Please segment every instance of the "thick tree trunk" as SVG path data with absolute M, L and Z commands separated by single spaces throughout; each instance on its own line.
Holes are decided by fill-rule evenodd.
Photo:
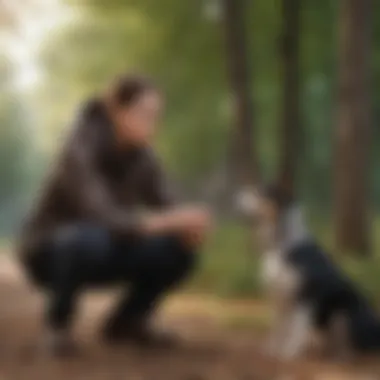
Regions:
M 349 252 L 367 253 L 369 249 L 370 234 L 369 217 L 369 165 L 370 133 L 370 86 L 369 81 L 371 0 L 343 0 L 339 2 L 340 6 L 339 22 L 338 93 L 335 170 L 334 176 L 335 180 L 335 229 L 337 248 L 342 251 Z
M 300 70 L 299 53 L 300 27 L 300 12 L 301 0 L 282 0 L 282 33 L 280 43 L 280 59 L 282 71 L 283 84 L 282 107 L 282 112 L 280 122 L 280 155 L 278 181 L 283 188 L 293 195 L 295 192 L 295 184 L 297 168 L 298 156 L 300 146 L 299 141 L 301 133 L 300 128 L 299 87 L 299 74 Z
M 223 7 L 226 47 L 226 51 L 228 66 L 228 74 L 233 100 L 235 123 L 232 131 L 230 144 L 229 171 L 228 178 L 235 188 L 247 184 L 254 183 L 258 180 L 259 174 L 258 162 L 256 149 L 254 149 L 253 130 L 254 125 L 253 120 L 254 115 L 253 104 L 251 97 L 251 84 L 249 72 L 245 25 L 245 8 L 246 0 L 222 0 Z

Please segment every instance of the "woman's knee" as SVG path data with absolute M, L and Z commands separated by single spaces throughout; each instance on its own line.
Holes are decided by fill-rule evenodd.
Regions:
M 137 265 L 134 266 L 133 275 L 136 280 L 148 281 L 158 287 L 168 287 L 178 282 L 186 277 L 193 269 L 196 261 L 196 256 L 192 250 L 179 238 L 171 235 L 166 236 L 152 237 L 143 241 L 139 249 L 136 253 L 136 259 Z
M 162 269 L 164 273 L 165 277 L 169 283 L 174 283 L 180 281 L 192 272 L 196 264 L 197 260 L 197 256 L 195 252 L 185 241 L 180 238 L 176 236 L 171 236 L 167 238 L 166 254 L 164 256 L 166 257 L 166 261 L 162 263 Z
M 198 249 L 181 236 L 175 235 L 170 235 L 166 237 L 167 244 L 171 249 L 174 252 L 181 255 L 194 255 Z
M 53 245 L 52 249 L 59 255 L 61 251 L 68 257 L 73 256 L 77 258 L 84 257 L 87 253 L 91 255 L 93 259 L 107 251 L 109 247 L 110 241 L 108 231 L 95 225 L 85 224 L 77 224 L 57 230 L 53 238 Z
M 93 269 L 99 267 L 105 260 L 109 243 L 106 232 L 99 228 L 85 225 L 76 225 L 57 231 L 49 248 L 48 261 L 48 270 L 51 283 L 59 283 L 70 284 L 82 282 L 87 278 Z
M 59 229 L 55 232 L 52 240 L 56 246 L 75 246 L 88 247 L 86 246 L 95 247 L 103 244 L 107 236 L 107 232 L 100 227 L 87 224 L 75 224 L 63 227 Z

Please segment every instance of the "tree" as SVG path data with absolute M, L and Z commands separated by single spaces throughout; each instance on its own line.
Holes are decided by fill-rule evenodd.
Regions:
M 44 86 L 39 93 L 43 123 L 50 136 L 50 142 L 58 141 L 57 136 L 67 124 L 68 115 L 72 115 L 79 102 L 99 90 L 116 74 L 123 72 L 138 72 L 150 75 L 165 93 L 167 107 L 163 127 L 157 137 L 157 148 L 174 176 L 190 190 L 201 188 L 213 175 L 219 169 L 221 158 L 225 156 L 225 148 L 229 126 L 226 118 L 227 88 L 225 81 L 224 60 L 219 25 L 208 20 L 203 16 L 198 2 L 190 2 L 142 0 L 108 1 L 89 0 L 80 3 L 72 2 L 74 18 L 49 36 L 39 54 L 46 73 Z
M 244 185 L 248 183 L 257 182 L 259 177 L 259 167 L 256 149 L 254 149 L 253 141 L 254 125 L 253 120 L 254 116 L 253 103 L 250 95 L 251 91 L 250 86 L 249 69 L 245 27 L 245 14 L 244 0 L 223 0 L 224 19 L 227 61 L 228 65 L 228 74 L 233 100 L 235 123 L 231 140 L 230 172 L 229 174 L 231 183 L 239 185 Z
M 339 17 L 338 87 L 338 94 L 335 163 L 334 173 L 335 185 L 334 191 L 335 201 L 335 229 L 337 248 L 346 251 L 366 253 L 369 249 L 369 174 L 370 116 L 369 81 L 370 43 L 370 24 L 371 0 L 347 0 L 340 2 Z
M 280 123 L 280 159 L 278 180 L 281 186 L 292 194 L 295 192 L 295 182 L 297 167 L 299 148 L 299 141 L 301 133 L 300 128 L 300 109 L 299 101 L 300 87 L 299 83 L 300 61 L 299 57 L 300 53 L 299 49 L 300 33 L 300 12 L 301 0 L 282 0 L 282 27 L 280 45 L 280 58 L 282 73 L 282 113 Z

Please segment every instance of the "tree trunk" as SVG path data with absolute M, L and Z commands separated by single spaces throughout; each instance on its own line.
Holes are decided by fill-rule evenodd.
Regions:
M 253 132 L 253 119 L 254 115 L 251 94 L 251 84 L 248 67 L 248 59 L 245 28 L 245 0 L 223 0 L 224 27 L 225 31 L 226 51 L 228 67 L 228 74 L 233 102 L 233 109 L 235 120 L 231 136 L 230 147 L 230 155 L 228 159 L 229 172 L 228 175 L 229 181 L 235 188 L 257 182 L 259 175 L 258 162 L 256 149 L 254 149 Z
M 230 151 L 227 160 L 227 168 L 228 188 L 226 196 L 229 196 L 228 191 L 240 190 L 241 187 L 256 184 L 259 180 L 259 169 L 257 151 L 254 147 L 255 142 L 253 138 L 254 117 L 253 104 L 251 97 L 251 82 L 250 80 L 246 39 L 245 20 L 245 6 L 248 0 L 222 0 L 223 8 L 224 23 L 226 47 L 226 52 L 228 67 L 228 73 L 233 103 L 233 114 L 235 118 L 234 124 L 231 130 L 231 138 L 229 142 Z M 246 272 L 242 279 L 245 286 L 252 286 L 252 273 L 255 263 L 252 254 L 255 250 L 252 239 L 247 240 L 246 264 L 245 266 Z
M 280 43 L 280 60 L 282 67 L 283 88 L 282 103 L 282 113 L 280 123 L 280 155 L 278 181 L 282 188 L 287 190 L 292 196 L 295 192 L 295 184 L 297 168 L 298 156 L 300 146 L 299 141 L 301 133 L 300 128 L 299 89 L 299 73 L 300 69 L 299 58 L 300 18 L 300 12 L 301 0 L 282 0 L 282 33 Z
M 369 205 L 369 163 L 370 135 L 370 92 L 369 88 L 370 36 L 371 0 L 340 0 L 339 21 L 338 92 L 335 170 L 334 176 L 335 182 L 334 196 L 335 206 L 335 236 L 338 249 L 345 252 L 368 253 L 370 244 Z

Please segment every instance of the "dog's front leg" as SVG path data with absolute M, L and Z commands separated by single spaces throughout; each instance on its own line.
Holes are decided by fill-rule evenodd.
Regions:
M 302 355 L 306 348 L 309 340 L 309 335 L 311 331 L 312 325 L 312 312 L 311 308 L 306 305 L 300 305 L 295 307 L 288 318 L 287 335 L 286 339 L 283 346 L 281 347 L 281 351 L 280 356 L 282 359 L 289 360 L 296 358 Z
M 287 332 L 291 315 L 292 309 L 292 301 L 288 298 L 283 295 L 279 296 L 272 296 L 272 308 L 273 312 L 272 319 L 272 326 L 269 333 L 269 336 L 266 347 L 266 353 L 272 356 L 281 356 L 281 348 L 284 344 L 287 338 Z
M 270 330 L 268 339 L 266 344 L 265 351 L 268 354 L 272 356 L 277 356 L 279 353 L 279 348 L 285 337 L 285 333 L 287 325 L 286 318 L 281 309 L 275 308 L 273 312 L 272 326 Z

